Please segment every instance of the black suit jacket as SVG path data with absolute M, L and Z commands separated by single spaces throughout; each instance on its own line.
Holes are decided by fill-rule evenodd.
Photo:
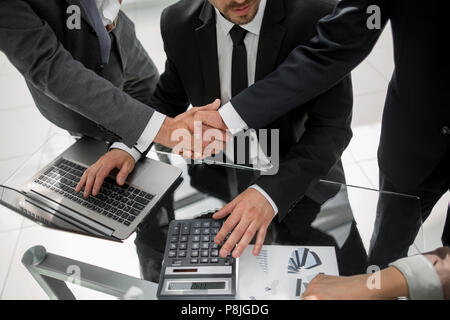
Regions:
M 337 6 L 333 14 L 323 18 L 318 25 L 318 35 L 306 46 L 298 46 L 280 67 L 265 79 L 232 99 L 232 104 L 247 124 L 253 128 L 259 128 L 314 98 L 332 86 L 361 62 L 370 52 L 381 34 L 382 30 L 368 30 L 367 23 L 369 6 L 376 5 L 381 9 L 382 27 L 390 20 L 393 32 L 395 62 L 396 67 L 389 85 L 384 112 L 379 154 L 380 169 L 394 185 L 405 190 L 412 190 L 426 179 L 450 149 L 450 136 L 447 129 L 450 125 L 450 61 L 448 52 L 444 44 L 449 40 L 448 14 L 450 5 L 448 1 L 384 0 L 342 0 Z
M 352 107 L 351 79 L 347 77 L 329 91 L 302 105 L 288 114 L 266 124 L 265 128 L 280 129 L 280 145 L 281 161 L 278 173 L 273 176 L 261 176 L 255 182 L 266 191 L 278 206 L 280 220 L 286 215 L 308 191 L 312 198 L 320 203 L 324 202 L 331 194 L 310 188 L 318 179 L 326 177 L 330 179 L 343 181 L 343 172 L 340 162 L 335 166 L 352 136 L 350 126 Z M 220 97 L 220 87 L 217 48 L 215 13 L 213 6 L 206 0 L 182 0 L 163 11 L 161 22 L 161 28 L 167 59 L 165 72 L 161 76 L 151 104 L 158 110 L 173 117 L 185 111 L 190 103 L 195 106 L 205 105 Z M 281 63 L 295 47 L 308 41 L 315 33 L 315 24 L 323 16 L 331 12 L 334 7 L 334 2 L 325 0 L 268 0 L 262 26 L 257 57 L 256 80 L 261 80 Z

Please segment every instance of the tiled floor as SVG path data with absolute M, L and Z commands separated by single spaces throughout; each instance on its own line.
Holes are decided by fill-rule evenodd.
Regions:
M 54 253 L 68 255 L 73 258 L 81 257 L 86 258 L 86 253 L 92 258 L 90 262 L 105 266 L 105 261 L 110 262 L 113 269 L 129 271 L 128 274 L 139 276 L 138 265 L 136 255 L 131 255 L 132 238 L 122 245 L 111 244 L 99 255 L 94 248 L 86 250 L 83 239 L 72 235 L 50 232 L 43 236 L 36 232 L 37 228 L 12 213 L 1 213 L 0 218 L 0 298 L 45 298 L 45 296 L 26 272 L 20 262 L 20 258 L 26 249 L 37 244 L 49 245 Z M 372 188 L 378 188 L 378 167 L 376 155 L 380 131 L 380 124 L 384 99 L 389 79 L 393 69 L 392 48 L 392 39 L 389 27 L 383 34 L 379 42 L 367 60 L 360 65 L 353 73 L 355 101 L 353 126 L 354 137 L 343 157 L 348 184 Z M 0 86 L 1 90 L 0 111 L 0 181 L 11 175 L 27 158 L 31 154 L 53 134 L 62 131 L 46 121 L 36 109 L 22 77 L 10 64 L 4 55 L 0 52 Z M 163 7 L 174 0 L 168 1 L 153 0 L 144 5 L 130 4 L 124 9 L 135 22 L 138 36 L 162 73 L 165 57 L 159 32 L 159 16 Z M 443 221 L 450 196 L 446 194 L 441 200 L 424 226 L 425 242 L 425 249 L 431 249 L 440 245 L 439 236 L 442 229 Z M 221 206 L 217 200 L 209 199 L 176 212 L 179 217 L 188 217 L 200 211 Z M 176 192 L 178 198 L 193 191 L 186 181 L 182 188 Z M 99 248 L 106 248 L 100 239 Z

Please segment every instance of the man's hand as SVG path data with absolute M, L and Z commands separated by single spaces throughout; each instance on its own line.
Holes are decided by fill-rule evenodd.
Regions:
M 133 170 L 135 166 L 135 161 L 133 157 L 125 151 L 118 149 L 113 149 L 104 155 L 95 163 L 85 171 L 75 190 L 76 192 L 80 192 L 84 186 L 85 187 L 83 196 L 86 198 L 92 193 L 93 196 L 97 196 L 105 179 L 114 168 L 120 170 L 116 177 L 117 183 L 122 186 L 128 176 Z
M 232 252 L 232 256 L 236 258 L 240 257 L 244 250 L 257 233 L 256 241 L 254 246 L 253 255 L 258 255 L 262 248 L 268 227 L 273 219 L 275 213 L 271 205 L 261 193 L 253 188 L 249 188 L 224 207 L 219 211 L 213 215 L 213 219 L 221 219 L 230 214 L 215 238 L 215 244 L 221 244 L 230 231 L 234 229 L 228 239 L 222 247 L 220 251 L 220 256 L 225 257 Z
M 203 125 L 214 128 L 224 131 L 227 131 L 228 129 L 221 116 L 218 110 L 210 109 L 212 108 L 201 107 L 201 109 L 196 112 L 194 117 L 194 121 L 199 121 L 203 123 Z M 193 121 L 191 124 L 191 128 L 193 128 Z
M 155 142 L 159 143 L 167 147 L 174 149 L 174 153 L 180 154 L 186 158 L 191 158 L 200 159 L 214 154 L 225 148 L 225 141 L 229 138 L 224 130 L 212 127 L 202 122 L 202 119 L 206 119 L 210 123 L 214 123 L 209 116 L 210 113 L 218 113 L 217 111 L 220 106 L 220 100 L 217 99 L 211 104 L 201 107 L 195 107 L 182 114 L 174 118 L 166 118 L 160 130 L 155 138 Z M 203 115 L 198 116 L 199 112 Z M 215 123 L 219 126 L 221 124 Z
M 331 276 L 320 274 L 313 279 L 308 285 L 306 290 L 303 295 L 303 299 L 310 300 L 353 300 L 396 299 L 396 298 L 409 295 L 407 282 L 402 273 L 394 267 L 389 267 L 378 272 L 377 276 L 380 280 L 380 287 L 369 289 L 368 282 L 373 274 L 364 274 L 347 277 L 341 276 Z

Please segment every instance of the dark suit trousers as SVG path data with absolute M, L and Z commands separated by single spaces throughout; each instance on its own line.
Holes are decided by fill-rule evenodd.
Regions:
M 416 201 L 402 197 L 398 197 L 391 194 L 384 194 L 380 195 L 378 203 L 376 220 L 370 246 L 369 259 L 369 263 L 384 268 L 390 263 L 400 258 L 407 256 L 408 250 L 415 240 L 418 233 L 423 222 L 427 219 L 436 203 L 450 188 L 450 151 L 445 156 L 429 177 L 419 186 L 413 190 L 402 190 L 398 188 L 380 171 L 380 190 L 413 195 L 419 197 L 421 201 Z M 447 213 L 447 218 L 442 237 L 443 244 L 448 246 L 450 241 L 450 219 Z

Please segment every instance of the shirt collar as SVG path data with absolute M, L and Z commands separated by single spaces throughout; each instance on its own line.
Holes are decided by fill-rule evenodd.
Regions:
M 248 23 L 244 25 L 239 25 L 244 29 L 253 34 L 258 35 L 260 34 L 260 32 L 263 20 L 266 4 L 267 0 L 261 0 L 257 13 L 253 20 Z M 216 14 L 216 18 L 223 32 L 228 35 L 232 28 L 233 28 L 234 24 L 222 16 L 222 15 L 217 8 L 215 8 Z

